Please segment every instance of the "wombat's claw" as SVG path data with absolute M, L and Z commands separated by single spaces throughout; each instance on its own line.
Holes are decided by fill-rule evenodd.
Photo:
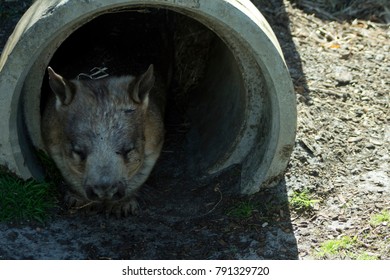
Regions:
M 67 194 L 66 194 L 64 199 L 68 208 L 70 212 L 75 212 L 81 209 L 87 210 L 85 211 L 87 212 L 91 210 L 89 209 L 92 209 L 93 202 L 89 202 L 78 198 L 69 193 Z
M 130 215 L 130 214 L 134 215 L 138 215 L 140 213 L 140 209 L 137 201 L 134 197 L 129 201 L 123 202 L 121 203 L 108 205 L 105 210 L 106 217 L 107 215 L 108 217 L 110 213 L 114 214 L 117 218 L 119 218 L 123 216 L 126 217 Z
M 132 198 L 128 203 L 122 206 L 122 210 L 125 216 L 127 216 L 130 212 L 133 215 L 139 215 L 140 213 L 140 208 L 138 203 L 136 199 L 134 198 Z
M 66 194 L 64 200 L 69 208 L 78 208 L 82 206 L 85 202 L 81 200 L 70 194 Z

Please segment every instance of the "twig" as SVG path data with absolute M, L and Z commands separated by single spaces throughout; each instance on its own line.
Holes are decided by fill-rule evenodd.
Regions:
M 206 216 L 214 211 L 221 202 L 223 198 L 222 192 L 221 191 L 219 187 L 219 184 L 218 184 L 214 187 L 214 191 L 219 193 L 220 194 L 220 198 L 218 202 L 213 206 L 213 208 L 206 213 L 201 216 Z

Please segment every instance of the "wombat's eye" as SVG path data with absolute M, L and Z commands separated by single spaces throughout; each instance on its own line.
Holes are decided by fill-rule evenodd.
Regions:
M 130 152 L 134 150 L 134 146 L 132 145 L 124 148 L 123 148 L 117 152 L 116 152 L 117 154 L 122 156 L 126 158 L 129 154 Z
M 127 114 L 129 114 L 135 111 L 135 109 L 129 108 L 130 109 L 126 109 L 123 111 Z
M 79 147 L 75 145 L 72 144 L 71 149 L 72 153 L 76 155 L 80 158 L 81 161 L 84 161 L 85 160 L 87 155 L 86 152 Z
M 86 153 L 82 151 L 76 150 L 72 150 L 73 153 L 77 155 L 80 159 L 82 161 L 84 161 L 86 158 Z

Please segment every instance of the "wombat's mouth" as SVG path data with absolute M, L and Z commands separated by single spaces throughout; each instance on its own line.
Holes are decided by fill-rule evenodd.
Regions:
M 123 184 L 118 184 L 116 185 L 111 185 L 113 186 L 107 185 L 103 185 L 87 186 L 85 189 L 85 193 L 87 197 L 88 200 L 96 202 L 113 201 L 119 201 L 125 197 L 126 193 L 125 188 Z
M 123 198 L 123 196 L 115 195 L 111 197 L 98 197 L 95 195 L 87 195 L 86 199 L 90 202 L 97 203 L 103 203 L 114 202 L 118 202 L 122 200 Z
M 81 193 L 76 193 L 72 190 L 68 190 L 64 198 L 66 205 L 70 211 L 86 210 L 87 212 L 92 213 L 106 211 L 106 212 L 115 207 L 120 207 L 123 205 L 131 204 L 131 201 L 135 200 L 135 195 L 127 195 L 125 198 L 125 195 L 121 193 L 116 193 L 111 197 L 100 197 L 95 194 L 89 194 L 93 197 L 88 197 L 87 192 L 83 194 Z

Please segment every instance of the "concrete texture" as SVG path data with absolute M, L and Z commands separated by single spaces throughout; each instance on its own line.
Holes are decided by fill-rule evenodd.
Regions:
M 169 9 L 195 19 L 216 33 L 225 44 L 217 49 L 221 56 L 208 66 L 208 78 L 205 83 L 211 85 L 213 78 L 230 77 L 229 81 L 235 81 L 228 86 L 223 82 L 205 88 L 217 94 L 213 96 L 204 91 L 203 101 L 220 113 L 215 115 L 217 120 L 213 122 L 213 115 L 207 115 L 208 109 L 195 113 L 197 122 L 194 126 L 199 138 L 198 149 L 205 152 L 199 156 L 206 163 L 204 169 L 211 175 L 236 164 L 241 165 L 241 193 L 250 194 L 259 190 L 262 185 L 269 184 L 276 180 L 285 170 L 295 140 L 296 116 L 295 97 L 291 81 L 278 43 L 274 34 L 264 18 L 249 1 L 217 0 L 213 1 L 203 0 L 102 0 L 92 1 L 42 0 L 35 2 L 22 18 L 8 42 L 0 60 L 0 165 L 5 165 L 12 171 L 24 178 L 39 177 L 41 173 L 34 156 L 34 147 L 41 148 L 40 129 L 40 102 L 41 86 L 48 63 L 59 46 L 79 27 L 99 16 L 113 10 L 141 6 L 159 7 Z M 228 123 L 235 125 L 233 136 L 225 139 L 219 131 L 228 131 L 228 125 L 220 129 L 225 124 L 226 117 L 238 116 L 239 123 L 229 119 Z M 221 105 L 222 110 L 216 109 L 221 98 L 227 98 L 230 104 L 236 104 L 231 112 Z M 219 66 L 223 65 L 223 71 L 218 73 Z M 218 152 L 212 153 L 214 147 Z

